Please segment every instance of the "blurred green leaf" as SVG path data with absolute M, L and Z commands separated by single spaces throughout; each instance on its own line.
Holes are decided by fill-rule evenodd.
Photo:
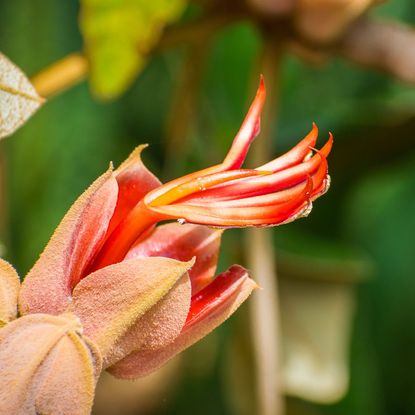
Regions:
M 371 352 L 375 354 L 378 367 L 375 373 L 378 375 L 374 399 L 377 399 L 382 410 L 379 414 L 415 414 L 415 404 L 413 392 L 415 363 L 413 348 L 415 341 L 414 321 L 415 309 L 414 297 L 415 287 L 414 271 L 415 267 L 414 247 L 415 219 L 413 214 L 415 207 L 415 160 L 413 152 L 405 162 L 396 163 L 374 171 L 362 182 L 357 184 L 351 196 L 345 220 L 345 230 L 351 239 L 367 249 L 376 262 L 377 267 L 375 277 L 367 288 L 361 292 L 361 313 L 366 312 L 364 331 L 356 341 L 370 346 Z M 366 367 L 357 367 L 354 378 L 358 379 L 364 376 Z M 360 392 L 360 396 L 354 396 L 355 401 L 362 397 Z M 359 395 L 359 390 L 355 390 L 355 395 Z M 359 413 L 362 411 L 353 411 L 350 413 Z
M 278 262 L 279 272 L 286 276 L 309 280 L 313 280 L 318 282 L 325 281 L 333 283 L 344 283 L 359 282 L 364 280 L 374 272 L 374 266 L 373 262 L 365 251 L 359 248 L 338 241 L 334 241 L 303 232 L 293 231 L 288 228 L 276 232 L 276 240 L 278 256 Z
M 124 92 L 144 66 L 149 52 L 159 39 L 165 25 L 177 19 L 183 11 L 187 0 L 82 0 L 81 27 L 85 41 L 86 51 L 90 61 L 90 79 L 93 92 L 100 98 L 109 99 L 114 98 Z

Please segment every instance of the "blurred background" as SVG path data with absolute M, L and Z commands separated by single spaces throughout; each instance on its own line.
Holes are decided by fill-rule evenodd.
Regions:
M 113 161 L 117 166 L 139 143 L 150 143 L 144 155 L 145 164 L 164 181 L 222 160 L 245 114 L 261 72 L 265 74 L 268 90 L 268 106 L 263 119 L 263 131 L 252 152 L 269 160 L 295 144 L 310 130 L 313 120 L 320 126 L 320 145 L 332 130 L 336 144 L 329 160 L 332 181 L 329 193 L 317 201 L 309 218 L 266 231 L 267 256 L 276 266 L 278 289 L 269 314 L 254 309 L 266 290 L 257 293 L 224 325 L 155 374 L 132 383 L 103 376 L 98 387 L 94 414 L 277 414 L 275 407 L 261 406 L 261 388 L 274 388 L 277 399 L 282 396 L 286 414 L 358 415 L 415 414 L 415 118 L 415 35 L 409 25 L 415 25 L 415 3 L 410 0 L 375 1 L 335 0 L 166 1 L 118 0 L 52 1 L 0 0 L 0 49 L 31 78 L 72 53 L 85 53 L 89 64 L 64 91 L 45 91 L 49 101 L 12 137 L 0 142 L 0 235 L 2 255 L 14 264 L 22 277 L 29 270 L 72 201 Z M 223 237 L 219 271 L 235 262 L 247 265 L 258 246 L 240 230 L 229 230 Z M 261 342 L 267 342 L 255 332 L 255 319 L 277 325 L 280 360 L 270 377 L 261 373 Z

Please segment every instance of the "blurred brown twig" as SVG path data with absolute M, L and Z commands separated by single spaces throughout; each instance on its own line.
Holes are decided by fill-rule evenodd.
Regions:
M 280 339 L 279 304 L 275 255 L 273 247 L 271 230 L 254 228 L 246 230 L 246 253 L 248 266 L 262 290 L 256 293 L 251 300 L 251 328 L 256 370 L 257 398 L 258 402 L 257 413 L 263 415 L 280 415 L 284 413 L 284 405 L 281 381 L 280 354 Z M 279 90 L 278 78 L 280 55 L 274 52 L 276 47 L 273 39 L 265 39 L 259 62 L 259 69 L 267 81 L 267 91 L 268 95 L 264 109 L 261 139 L 256 142 L 253 148 L 251 162 L 257 166 L 269 158 L 271 139 L 276 115 Z

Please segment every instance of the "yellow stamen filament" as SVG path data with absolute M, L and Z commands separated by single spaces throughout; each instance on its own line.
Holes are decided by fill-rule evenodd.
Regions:
M 156 198 L 149 203 L 149 206 L 153 207 L 170 204 L 179 200 L 193 193 L 205 190 L 214 186 L 234 180 L 249 177 L 260 175 L 267 175 L 273 173 L 270 171 L 248 170 L 233 170 L 235 171 L 224 172 L 196 178 L 177 186 Z

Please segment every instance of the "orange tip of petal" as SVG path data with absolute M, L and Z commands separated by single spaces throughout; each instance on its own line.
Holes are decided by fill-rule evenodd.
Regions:
M 266 92 L 265 82 L 264 75 L 262 74 L 260 74 L 260 81 L 259 85 L 258 90 L 265 94 Z

